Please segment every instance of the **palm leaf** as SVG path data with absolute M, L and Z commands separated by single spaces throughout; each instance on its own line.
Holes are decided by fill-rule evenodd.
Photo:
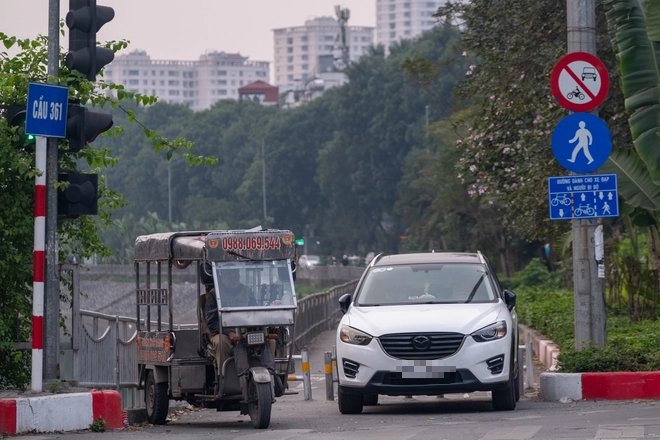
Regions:
M 658 87 L 660 75 L 658 64 L 658 53 L 660 30 L 660 7 L 656 0 L 649 0 L 645 3 L 641 0 L 605 0 L 606 13 L 610 38 L 617 53 L 621 75 L 621 85 L 625 98 L 626 111 L 631 115 L 629 121 L 635 149 L 648 169 L 655 184 L 660 184 L 660 96 Z
M 634 150 L 617 149 L 613 150 L 608 160 L 598 171 L 602 173 L 617 173 L 618 194 L 631 206 L 644 208 L 650 210 L 660 210 L 660 186 L 655 184 L 647 167 Z

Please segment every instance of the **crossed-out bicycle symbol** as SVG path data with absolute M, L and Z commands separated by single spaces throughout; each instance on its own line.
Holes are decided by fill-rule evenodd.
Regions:
M 584 100 L 585 96 L 585 94 L 581 91 L 580 91 L 579 87 L 576 86 L 576 88 L 574 91 L 570 92 L 567 94 L 567 98 L 571 101 L 574 97 L 579 99 L 580 100 Z

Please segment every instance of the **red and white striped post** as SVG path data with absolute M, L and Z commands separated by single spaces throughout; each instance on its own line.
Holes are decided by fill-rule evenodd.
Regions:
M 33 279 L 33 305 L 32 328 L 32 365 L 31 376 L 32 392 L 42 392 L 43 362 L 43 330 L 45 262 L 45 247 L 46 183 L 47 137 L 36 136 L 36 167 L 40 175 L 36 176 L 35 189 L 34 237 L 33 266 L 34 270 Z

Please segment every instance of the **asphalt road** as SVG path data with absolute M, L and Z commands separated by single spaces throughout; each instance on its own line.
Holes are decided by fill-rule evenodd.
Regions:
M 645 439 L 660 438 L 660 400 L 549 402 L 539 400 L 538 389 L 527 389 L 514 411 L 493 411 L 489 393 L 449 394 L 442 398 L 430 397 L 416 397 L 412 398 L 380 396 L 379 405 L 366 407 L 361 415 L 340 415 L 336 401 L 326 401 L 323 353 L 333 348 L 335 331 L 323 332 L 304 350 L 308 351 L 312 378 L 312 400 L 305 401 L 302 382 L 290 382 L 290 394 L 280 397 L 274 405 L 269 430 L 254 430 L 248 416 L 242 416 L 235 412 L 221 412 L 193 409 L 184 404 L 172 402 L 168 423 L 162 426 L 144 425 L 102 433 L 85 432 L 20 435 L 31 440 L 81 440 L 98 439 L 129 440 L 163 440 L 171 437 L 180 440 L 212 439 L 217 440 L 337 440 L 341 439 L 382 440 L 416 439 L 423 440 L 526 440 Z M 536 378 L 541 370 L 535 370 Z
M 207 439 L 222 440 L 238 439 L 245 440 L 304 440 L 308 439 L 329 440 L 347 439 L 374 440 L 404 439 L 435 440 L 445 439 L 488 440 L 533 440 L 638 439 L 660 438 L 660 401 L 587 401 L 560 403 L 539 401 L 535 396 L 522 397 L 516 410 L 501 412 L 493 411 L 488 393 L 478 393 L 466 398 L 462 395 L 448 395 L 443 398 L 419 397 L 408 399 L 401 397 L 381 397 L 381 402 L 376 407 L 366 407 L 362 415 L 340 415 L 335 401 L 326 401 L 322 378 L 315 377 L 313 383 L 314 400 L 304 401 L 301 387 L 298 394 L 282 396 L 274 406 L 270 426 L 267 430 L 253 430 L 248 416 L 241 416 L 236 412 L 218 412 L 211 410 L 191 410 L 183 409 L 172 411 L 168 423 L 162 426 L 147 425 L 103 433 L 32 434 L 20 437 L 43 440 L 134 439 L 144 440 L 172 438 L 179 440 Z

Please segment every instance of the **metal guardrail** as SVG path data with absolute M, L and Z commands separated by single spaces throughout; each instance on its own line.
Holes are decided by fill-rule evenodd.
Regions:
M 337 286 L 333 287 L 325 292 L 309 295 L 298 301 L 298 308 L 296 316 L 294 343 L 298 349 L 308 343 L 322 332 L 331 328 L 338 322 L 341 316 L 338 299 L 346 293 L 353 293 L 359 280 L 353 280 Z
M 79 301 L 74 300 L 72 314 L 72 335 L 71 344 L 62 344 L 60 348 L 70 348 L 73 352 L 73 377 L 80 386 L 101 389 L 117 389 L 122 397 L 124 409 L 142 407 L 144 403 L 144 392 L 137 389 L 138 382 L 136 329 L 137 319 L 129 317 L 112 315 L 79 309 Z M 294 347 L 298 351 L 316 336 L 333 327 L 340 318 L 341 314 L 338 303 L 339 297 L 346 293 L 353 293 L 358 281 L 354 280 L 331 288 L 325 292 L 314 294 L 301 299 L 298 303 L 294 339 Z M 174 325 L 175 330 L 192 327 L 190 325 Z

